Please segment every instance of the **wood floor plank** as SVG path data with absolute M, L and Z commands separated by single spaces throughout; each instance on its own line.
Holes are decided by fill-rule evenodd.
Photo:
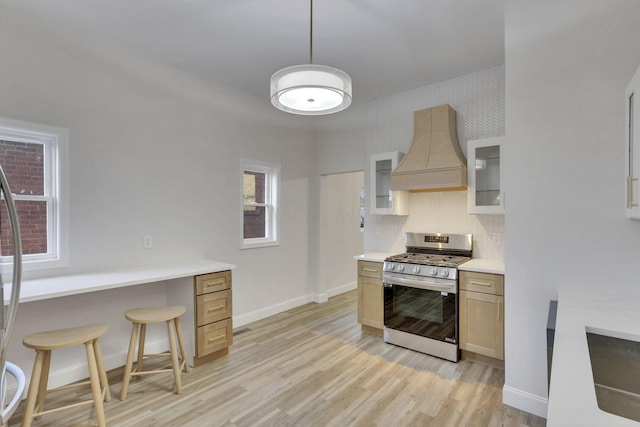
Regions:
M 331 298 L 326 304 L 308 304 L 242 327 L 247 330 L 236 336 L 228 355 L 182 374 L 183 394 L 175 396 L 171 376 L 148 376 L 132 381 L 126 401 L 114 399 L 104 404 L 108 426 L 145 427 L 253 427 L 261 426 L 381 427 L 506 426 L 545 427 L 544 419 L 502 405 L 503 370 L 464 360 L 457 364 L 385 343 L 381 337 L 363 333 L 357 321 L 356 291 Z M 95 426 L 93 408 L 80 408 L 43 417 L 32 426 Z M 74 399 L 89 398 L 89 388 L 75 392 L 53 390 L 47 396 L 47 406 Z M 112 393 L 120 391 L 122 374 L 122 368 L 108 372 Z M 10 427 L 21 425 L 22 405 L 9 422 Z M 162 367 L 165 362 L 153 360 L 148 365 Z

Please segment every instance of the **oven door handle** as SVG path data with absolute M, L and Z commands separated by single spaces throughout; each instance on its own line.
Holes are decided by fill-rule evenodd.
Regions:
M 457 286 L 454 284 L 447 284 L 437 283 L 434 281 L 425 281 L 410 279 L 405 278 L 396 276 L 384 276 L 383 281 L 385 286 L 392 285 L 396 285 L 436 291 L 452 293 L 457 293 Z

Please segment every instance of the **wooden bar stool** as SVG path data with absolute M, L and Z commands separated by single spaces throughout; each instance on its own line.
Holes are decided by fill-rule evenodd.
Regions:
M 173 372 L 176 394 L 182 393 L 180 372 L 184 369 L 188 373 L 187 359 L 179 319 L 186 311 L 185 307 L 181 306 L 138 308 L 126 311 L 125 316 L 133 325 L 123 379 L 122 389 L 120 399 L 124 400 L 126 398 L 131 377 L 153 374 Z M 144 354 L 146 324 L 167 322 L 170 351 L 158 354 Z M 149 357 L 164 356 L 171 356 L 172 364 L 171 369 L 163 369 L 143 371 L 143 360 L 145 356 Z M 138 340 L 137 362 L 135 368 L 132 367 L 136 344 Z M 176 345 L 176 336 L 179 346 L 181 362 L 179 361 Z
M 97 324 L 86 326 L 42 332 L 31 334 L 23 338 L 23 345 L 36 351 L 36 356 L 24 411 L 22 426 L 30 426 L 33 419 L 38 418 L 43 415 L 92 403 L 94 404 L 99 426 L 106 426 L 105 419 L 103 401 L 109 401 L 111 397 L 107 377 L 97 339 L 108 331 L 108 324 Z M 62 387 L 57 390 L 91 384 L 93 399 L 75 403 L 44 411 L 45 395 L 46 395 L 52 350 L 75 346 L 85 344 L 90 380 Z

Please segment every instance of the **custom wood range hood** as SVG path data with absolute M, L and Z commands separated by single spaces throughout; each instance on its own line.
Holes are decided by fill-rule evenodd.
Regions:
M 467 185 L 467 174 L 466 159 L 459 146 L 456 130 L 456 111 L 446 104 L 414 112 L 414 136 L 408 152 L 391 173 L 391 190 L 432 191 L 446 191 L 465 190 Z

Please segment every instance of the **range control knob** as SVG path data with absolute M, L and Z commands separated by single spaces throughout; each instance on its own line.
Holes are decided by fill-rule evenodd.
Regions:
M 415 266 L 414 269 L 414 273 L 416 274 L 420 273 L 421 269 L 419 266 Z
M 441 273 L 441 276 L 444 277 L 448 277 L 449 275 L 449 271 L 448 269 L 444 269 Z
M 431 269 L 429 274 L 432 276 L 437 276 L 438 272 L 437 268 L 433 268 Z
M 404 265 L 399 265 L 397 268 L 397 269 L 399 272 L 403 272 L 405 268 Z
M 388 270 L 392 271 L 395 270 L 395 266 L 396 268 L 395 264 L 390 263 L 389 265 L 388 263 Z

